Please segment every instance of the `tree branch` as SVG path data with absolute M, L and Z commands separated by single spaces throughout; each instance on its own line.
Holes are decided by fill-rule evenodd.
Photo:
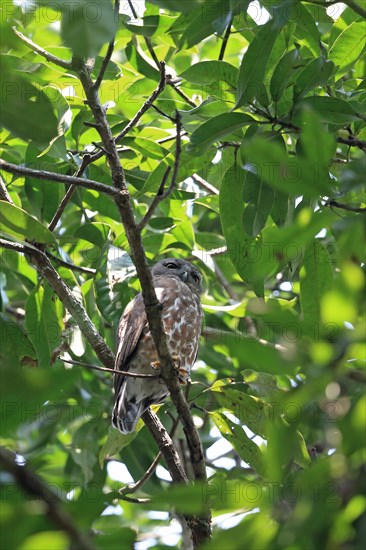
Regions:
M 345 144 L 351 147 L 357 147 L 362 150 L 366 152 L 366 141 L 362 140 L 358 140 L 355 136 L 350 136 L 349 138 L 337 137 L 336 142 L 337 140 L 337 143 Z
M 160 461 L 162 456 L 162 452 L 160 450 L 155 458 L 142 477 L 138 481 L 134 483 L 130 483 L 121 488 L 119 492 L 122 496 L 135 493 L 154 473 Z M 171 429 L 169 435 L 170 438 L 173 438 L 174 434 L 179 423 L 179 416 L 174 421 Z
M 46 513 L 50 520 L 55 524 L 57 528 L 65 532 L 69 538 L 71 545 L 79 550 L 95 550 L 96 548 L 88 536 L 77 528 L 71 516 L 61 508 L 62 502 L 58 496 L 48 488 L 44 481 L 37 475 L 26 465 L 21 465 L 16 462 L 16 454 L 3 447 L 0 447 L 0 463 L 4 470 L 9 473 L 24 492 L 40 499 L 46 504 Z
M 35 247 L 27 243 L 23 244 L 15 243 L 0 238 L 0 247 L 7 248 L 25 254 L 53 289 L 65 307 L 70 313 L 78 324 L 84 336 L 94 350 L 101 362 L 109 368 L 114 368 L 114 355 L 101 336 L 92 322 L 82 304 L 77 300 L 69 287 L 61 278 L 44 253 Z
M 95 89 L 99 89 L 104 77 L 105 72 L 111 59 L 114 50 L 115 36 L 114 35 L 108 46 L 107 52 L 104 58 L 98 75 L 94 83 Z M 119 0 L 115 0 L 114 7 L 114 16 L 118 18 L 119 12 L 119 8 L 120 4 Z
M 63 68 L 70 70 L 72 66 L 71 62 L 62 59 L 48 52 L 44 49 L 35 43 L 24 35 L 13 26 L 12 28 L 15 34 L 26 44 L 35 52 L 42 56 L 47 60 Z
M 48 227 L 49 230 L 52 231 L 54 230 L 64 211 L 67 205 L 71 199 L 76 189 L 76 185 L 71 185 L 67 191 L 55 213 Z M 89 163 L 91 162 L 89 154 L 83 156 L 81 164 L 76 172 L 73 177 L 82 178 L 84 172 Z
M 231 32 L 231 28 L 234 17 L 234 13 L 232 13 L 224 35 L 219 55 L 218 60 L 223 60 L 224 58 L 225 52 L 227 45 Z
M 180 117 L 178 111 L 176 114 L 176 142 L 175 157 L 172 177 L 171 182 L 168 189 L 164 192 L 164 189 L 166 181 L 171 169 L 168 167 L 164 175 L 158 191 L 155 197 L 149 207 L 148 210 L 143 218 L 137 226 L 140 232 L 145 226 L 151 218 L 157 207 L 159 203 L 169 197 L 173 191 L 176 183 L 179 167 L 181 151 L 181 122 Z
M 125 376 L 135 378 L 159 378 L 161 374 L 150 374 L 134 373 L 126 371 L 122 371 L 110 368 L 97 366 L 98 365 L 93 365 L 82 362 L 67 359 L 63 357 L 58 357 L 62 361 L 74 365 L 80 366 L 87 369 L 96 370 L 110 373 L 114 375 L 121 376 Z
M 13 164 L 0 159 L 0 170 L 4 170 L 6 172 L 21 176 L 27 176 L 42 180 L 73 185 L 95 190 L 96 191 L 107 194 L 113 197 L 120 195 L 120 191 L 110 186 L 89 179 L 50 172 L 45 170 L 36 170 L 19 165 Z
M 343 0 L 344 5 L 345 4 L 356 13 L 364 18 L 366 18 L 366 10 L 365 10 L 355 2 L 352 0 Z M 328 7 L 339 3 L 339 0 L 333 0 L 328 2 L 324 2 L 320 0 L 306 0 L 307 3 L 313 4 L 326 8 Z
M 188 479 L 185 472 L 182 467 L 180 459 L 172 440 L 157 416 L 150 408 L 142 416 L 143 421 L 147 425 L 157 444 L 164 458 L 169 469 L 170 474 L 174 482 L 181 483 L 188 483 Z
M 364 207 L 355 207 L 342 203 L 339 202 L 335 200 L 331 199 L 324 204 L 327 206 L 334 207 L 342 209 L 348 211 L 358 213 L 366 213 L 366 208 Z
M 3 200 L 8 202 L 12 204 L 14 204 L 13 200 L 12 200 L 10 195 L 7 189 L 4 181 L 0 174 L 0 200 Z
M 62 259 L 47 251 L 45 252 L 48 258 L 56 262 L 60 265 L 64 267 L 66 267 L 72 270 L 73 271 L 77 271 L 90 275 L 96 275 L 97 271 L 97 270 L 90 268 L 85 267 L 76 265 L 70 262 L 68 262 Z
M 160 64 L 160 80 L 158 85 L 151 95 L 144 103 L 140 109 L 125 127 L 114 139 L 115 143 L 117 143 L 122 140 L 125 135 L 134 127 L 141 118 L 146 111 L 150 108 L 157 97 L 161 94 L 164 89 L 166 85 L 166 80 L 165 63 L 162 61 Z

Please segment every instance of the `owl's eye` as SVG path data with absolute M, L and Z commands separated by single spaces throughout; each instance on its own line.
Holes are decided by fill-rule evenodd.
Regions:
M 165 263 L 165 267 L 167 267 L 169 269 L 176 269 L 177 267 L 178 266 L 174 263 L 170 262 L 166 264 Z
M 198 283 L 200 280 L 199 276 L 197 274 L 193 273 L 192 272 L 192 277 L 195 283 Z

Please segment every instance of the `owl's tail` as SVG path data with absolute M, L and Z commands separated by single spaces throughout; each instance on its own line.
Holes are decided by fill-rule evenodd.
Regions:
M 146 409 L 147 407 L 144 401 L 136 402 L 135 398 L 133 397 L 128 400 L 126 398 L 125 383 L 118 395 L 117 393 L 113 411 L 112 420 L 112 425 L 123 434 L 127 434 L 133 432 L 137 424 L 139 419 Z

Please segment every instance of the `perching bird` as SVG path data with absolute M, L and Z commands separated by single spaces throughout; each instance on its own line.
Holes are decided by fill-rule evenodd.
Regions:
M 180 380 L 184 383 L 188 377 L 197 355 L 201 330 L 202 313 L 200 300 L 201 288 L 201 275 L 195 267 L 185 260 L 172 258 L 159 261 L 152 269 L 153 282 L 157 297 L 162 306 L 162 317 L 170 353 L 177 367 Z M 141 292 L 126 307 L 119 323 L 115 369 L 133 373 L 156 374 L 159 364 L 157 353 L 149 328 Z M 112 418 L 112 425 L 125 434 L 132 432 L 141 416 L 150 405 L 161 403 L 169 394 L 166 384 L 159 378 L 139 378 L 117 375 L 115 379 L 115 402 Z

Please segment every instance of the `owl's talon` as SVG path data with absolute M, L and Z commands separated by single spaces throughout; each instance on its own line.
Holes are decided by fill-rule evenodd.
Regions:
M 189 378 L 189 372 L 184 368 L 182 367 L 178 369 L 178 377 L 180 384 L 185 385 L 186 385 Z
M 171 355 L 172 359 L 174 368 L 179 371 L 181 363 L 181 361 L 180 357 L 176 355 Z
M 160 368 L 160 361 L 154 361 L 156 362 L 152 362 L 150 363 L 151 367 L 155 370 L 159 370 Z

